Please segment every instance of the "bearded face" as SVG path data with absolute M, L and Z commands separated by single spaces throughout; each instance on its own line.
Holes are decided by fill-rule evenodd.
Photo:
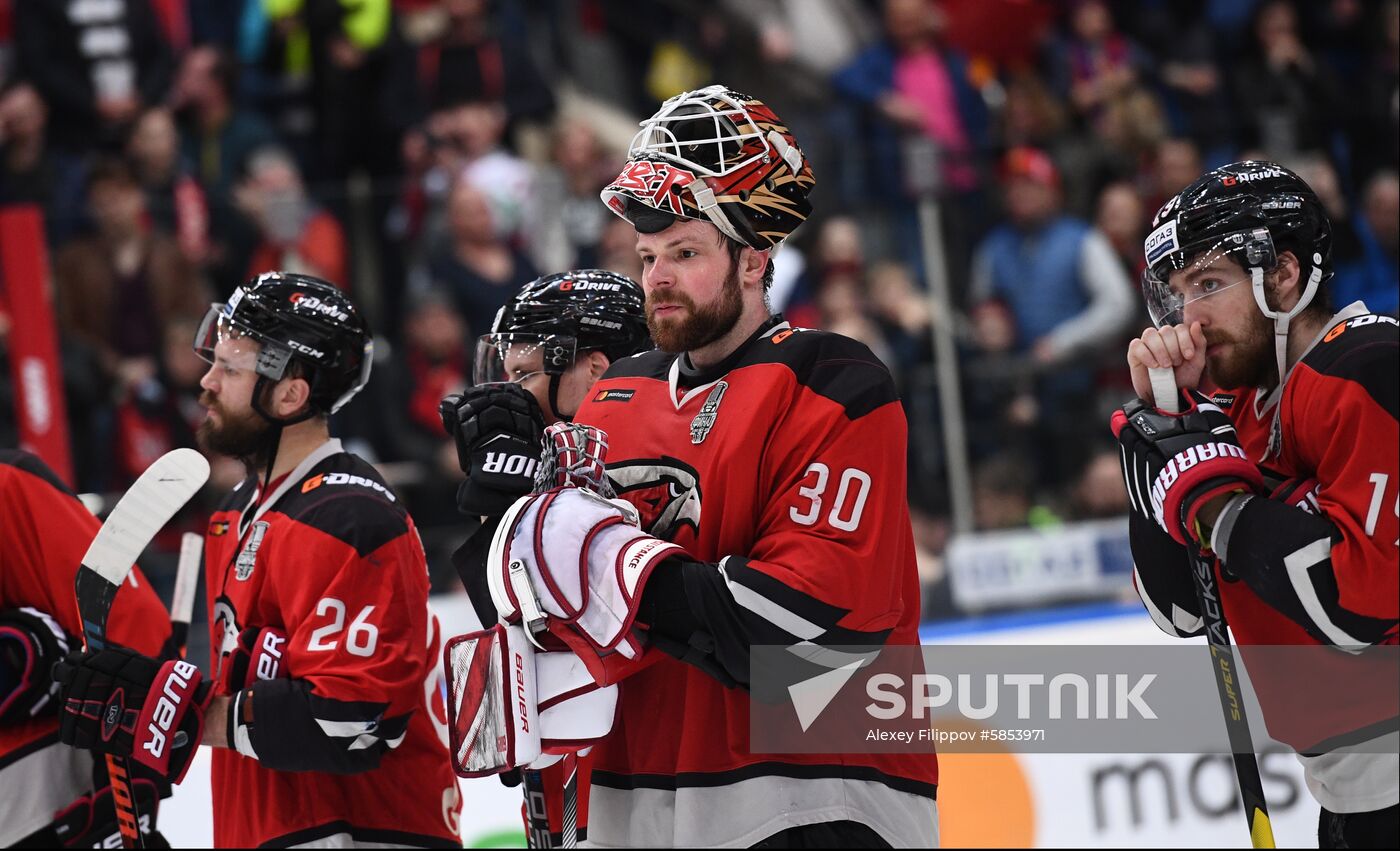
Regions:
M 654 290 L 647 295 L 646 302 L 647 325 L 651 336 L 659 349 L 666 352 L 677 353 L 697 350 L 718 340 L 734 328 L 741 316 L 743 307 L 737 260 L 733 260 L 720 291 L 713 300 L 701 307 L 687 294 L 677 289 L 673 291 Z

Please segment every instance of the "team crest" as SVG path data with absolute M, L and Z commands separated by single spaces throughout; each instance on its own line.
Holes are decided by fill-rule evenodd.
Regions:
M 257 553 L 269 525 L 268 521 L 257 521 L 252 524 L 248 541 L 238 556 L 236 562 L 235 578 L 240 581 L 245 581 L 250 577 L 254 569 Z
M 679 459 L 670 456 L 657 459 L 637 459 L 609 467 L 607 473 L 618 496 L 628 501 L 638 510 L 640 527 L 651 535 L 674 542 L 682 530 L 688 528 L 691 535 L 698 537 L 702 499 L 698 471 Z

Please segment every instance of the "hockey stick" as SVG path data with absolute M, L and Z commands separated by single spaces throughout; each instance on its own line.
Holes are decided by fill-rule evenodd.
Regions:
M 183 659 L 186 655 L 189 629 L 192 617 L 196 591 L 202 562 L 203 548 L 203 537 L 197 533 L 187 532 L 182 536 L 176 581 L 170 607 L 172 626 L 172 639 L 179 657 Z
M 1240 690 L 1239 664 L 1232 643 L 1217 586 L 1214 567 L 1211 559 L 1188 547 L 1189 564 L 1212 658 L 1217 688 L 1224 716 L 1236 774 L 1253 848 L 1275 848 L 1275 844 L 1252 737 Z M 1172 368 L 1149 368 L 1149 375 L 1156 404 L 1169 413 L 1180 413 L 1181 407 Z
M 181 448 L 166 454 L 151 465 L 126 492 L 102 525 L 83 558 L 75 579 L 75 596 L 83 632 L 84 648 L 89 651 L 100 650 L 107 646 L 106 629 L 110 609 L 116 594 L 127 579 L 134 563 L 153 537 L 169 520 L 203 485 L 209 474 L 209 464 L 197 451 Z M 136 803 L 131 791 L 125 758 L 108 754 L 106 761 L 124 847 L 144 847 Z

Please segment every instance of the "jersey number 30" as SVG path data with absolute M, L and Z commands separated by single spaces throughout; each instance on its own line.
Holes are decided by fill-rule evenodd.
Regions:
M 871 485 L 871 476 L 858 468 L 848 468 L 841 473 L 835 497 L 827 518 L 829 525 L 838 530 L 849 532 L 855 531 L 860 524 Z M 800 486 L 797 494 L 809 502 L 801 512 L 797 505 L 790 508 L 790 518 L 799 525 L 811 526 L 816 524 L 822 513 L 824 498 L 831 477 L 829 468 L 824 463 L 814 462 L 807 467 L 803 477 L 803 483 L 815 476 L 813 484 Z

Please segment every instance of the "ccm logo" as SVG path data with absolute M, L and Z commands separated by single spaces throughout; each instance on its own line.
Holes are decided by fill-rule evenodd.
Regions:
M 519 653 L 514 653 L 515 669 L 517 709 L 522 731 L 529 732 L 529 723 L 528 702 L 526 696 L 526 680 L 523 655 Z
M 162 758 L 170 727 L 176 716 L 180 703 L 187 695 L 183 692 L 189 688 L 190 679 L 198 672 L 192 663 L 185 661 L 178 661 L 172 667 L 171 672 L 164 683 L 161 696 L 153 712 L 152 721 L 148 726 L 149 740 L 143 743 L 143 748 L 156 758 Z

